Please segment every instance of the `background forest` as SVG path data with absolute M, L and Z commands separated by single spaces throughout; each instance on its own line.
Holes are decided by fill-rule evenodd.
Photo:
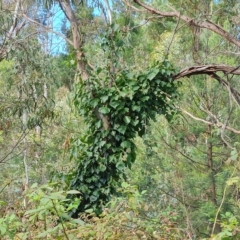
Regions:
M 240 239 L 240 158 L 240 125 L 238 117 L 240 113 L 240 57 L 240 2 L 236 0 L 149 0 L 0 0 L 0 239 L 149 239 Z

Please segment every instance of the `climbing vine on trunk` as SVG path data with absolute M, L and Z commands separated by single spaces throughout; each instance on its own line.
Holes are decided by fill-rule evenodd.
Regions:
M 127 69 L 116 72 L 117 60 L 123 50 L 122 34 L 119 34 L 119 30 L 111 29 L 104 38 L 101 46 L 107 58 L 112 61 L 107 61 L 106 66 L 102 67 L 91 73 L 89 79 L 76 85 L 74 104 L 80 115 L 84 117 L 88 130 L 84 136 L 74 141 L 72 149 L 72 157 L 77 159 L 78 166 L 74 172 L 71 185 L 75 189 L 80 191 L 81 202 L 75 215 L 87 209 L 92 209 L 96 214 L 100 213 L 103 205 L 108 202 L 112 194 L 116 193 L 117 186 L 121 179 L 125 177 L 124 171 L 126 167 L 130 168 L 136 157 L 133 140 L 136 135 L 143 136 L 147 125 L 150 119 L 155 119 L 156 114 L 164 114 L 169 120 L 174 113 L 173 102 L 178 97 L 177 88 L 179 84 L 171 79 L 175 72 L 172 65 L 167 61 L 159 62 L 148 68 L 140 73 L 136 73 Z

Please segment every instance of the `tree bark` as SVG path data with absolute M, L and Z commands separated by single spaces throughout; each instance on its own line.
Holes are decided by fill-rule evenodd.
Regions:
M 88 75 L 86 69 L 86 65 L 84 61 L 83 62 L 84 55 L 84 51 L 83 53 L 82 46 L 83 44 L 78 21 L 72 8 L 69 2 L 64 0 L 59 0 L 59 4 L 65 15 L 68 19 L 70 23 L 71 27 L 71 30 L 73 39 L 72 44 L 73 42 L 73 47 L 75 51 L 77 62 L 78 71 L 79 71 L 81 78 L 84 81 L 88 79 Z
M 72 7 L 68 1 L 62 0 L 58 0 L 59 4 L 65 15 L 68 19 L 70 23 L 71 27 L 72 35 L 73 38 L 72 45 L 75 51 L 77 63 L 77 67 L 82 81 L 86 81 L 89 77 L 87 70 L 87 64 L 84 58 L 85 58 L 84 52 L 82 48 L 83 47 L 83 43 L 81 33 L 79 27 L 78 19 L 77 18 Z M 109 121 L 108 116 L 104 116 L 99 112 L 97 108 L 96 107 L 95 111 L 97 118 L 103 122 L 103 126 L 106 131 L 109 127 Z

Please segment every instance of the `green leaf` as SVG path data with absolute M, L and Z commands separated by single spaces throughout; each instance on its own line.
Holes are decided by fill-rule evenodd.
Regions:
M 129 116 L 125 116 L 124 118 L 124 122 L 127 124 L 129 124 L 131 122 L 131 118 Z
M 7 226 L 6 225 L 2 226 L 4 225 L 0 226 L 0 231 L 2 236 L 5 235 L 5 234 L 7 230 Z
M 99 99 L 95 98 L 91 100 L 90 103 L 93 108 L 94 108 L 98 105 L 99 101 Z
M 100 119 L 95 125 L 97 129 L 101 128 L 102 124 L 102 121 Z
M 229 179 L 228 179 L 226 183 L 229 187 L 230 186 L 234 184 L 239 183 L 240 179 L 239 177 L 233 177 Z
M 76 190 L 70 190 L 65 193 L 70 194 L 80 194 L 82 193 Z
M 130 141 L 125 141 L 121 143 L 121 147 L 124 148 L 131 148 L 131 144 L 132 145 Z
M 55 193 L 51 193 L 48 197 L 47 195 L 46 198 L 58 200 L 62 200 L 66 198 L 65 197 L 62 193 L 64 192 L 53 192 Z
M 97 196 L 91 195 L 90 197 L 90 201 L 93 202 L 94 202 L 99 198 Z
M 108 114 L 110 111 L 111 110 L 107 107 L 101 107 L 101 109 L 100 107 L 98 111 L 103 114 Z
M 125 134 L 126 130 L 127 127 L 124 125 L 122 125 L 117 129 L 120 133 Z
M 116 109 L 119 104 L 118 102 L 117 102 L 113 101 L 108 104 L 115 109 L 115 107 Z
M 159 71 L 160 70 L 155 69 L 151 71 L 147 76 L 148 79 L 151 80 L 155 78 Z
M 100 147 L 104 146 L 106 143 L 106 141 L 101 141 L 98 143 L 99 147 Z
M 71 222 L 78 224 L 82 226 L 86 224 L 85 223 L 83 220 L 79 219 L 71 219 Z
M 134 78 L 134 74 L 132 72 L 128 72 L 130 73 L 127 73 L 126 77 L 130 79 L 133 79 Z
M 118 162 L 116 165 L 117 169 L 119 169 L 121 171 L 125 168 L 125 164 L 122 162 Z
M 98 67 L 96 73 L 97 71 L 97 75 L 98 74 L 102 72 L 102 68 Z
M 121 187 L 124 188 L 128 188 L 130 185 L 128 183 L 124 182 L 122 182 Z
M 108 99 L 110 97 L 106 96 L 102 96 L 101 99 L 102 103 L 105 103 Z
M 139 124 L 139 120 L 138 119 L 132 122 L 133 127 L 134 126 L 135 126 Z
M 133 111 L 139 112 L 141 109 L 141 107 L 136 105 L 133 105 L 132 108 Z
M 148 100 L 149 100 L 150 97 L 149 96 L 145 96 L 141 98 L 141 101 L 144 102 Z
M 120 92 L 120 96 L 125 98 L 128 94 L 127 92 Z
M 4 206 L 8 204 L 7 203 L 3 201 L 0 201 L 0 206 Z
M 36 183 L 32 184 L 33 185 L 29 188 L 33 189 L 37 187 L 38 185 L 38 183 Z
M 106 232 L 104 235 L 104 239 L 108 239 L 112 234 L 111 232 Z
M 234 161 L 238 159 L 238 153 L 236 149 L 233 149 L 231 152 L 231 159 Z
M 39 207 L 39 208 L 26 211 L 24 215 L 27 215 L 37 213 L 43 210 L 45 210 L 45 206 L 43 206 Z

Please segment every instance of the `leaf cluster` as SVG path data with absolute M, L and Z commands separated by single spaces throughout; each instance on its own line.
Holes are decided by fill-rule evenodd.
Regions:
M 89 208 L 93 208 L 95 213 L 99 214 L 103 204 L 109 201 L 111 195 L 115 193 L 116 186 L 121 178 L 125 176 L 124 171 L 125 167 L 130 168 L 136 157 L 135 150 L 135 146 L 132 140 L 137 134 L 143 136 L 145 132 L 145 128 L 150 119 L 155 119 L 156 114 L 164 114 L 169 120 L 174 113 L 172 105 L 173 100 L 177 98 L 177 83 L 173 82 L 171 77 L 174 73 L 174 67 L 167 61 L 156 64 L 141 73 L 137 74 L 127 70 L 123 71 L 119 74 L 114 75 L 114 79 L 101 73 L 106 69 L 98 69 L 94 75 L 92 75 L 88 82 L 80 83 L 76 86 L 75 99 L 74 103 L 79 112 L 84 118 L 88 128 L 86 135 L 73 143 L 72 157 L 77 156 L 78 162 L 78 167 L 74 175 L 72 183 L 72 187 L 80 191 L 82 198 L 78 211 L 81 212 Z M 106 82 L 111 83 L 106 86 Z

